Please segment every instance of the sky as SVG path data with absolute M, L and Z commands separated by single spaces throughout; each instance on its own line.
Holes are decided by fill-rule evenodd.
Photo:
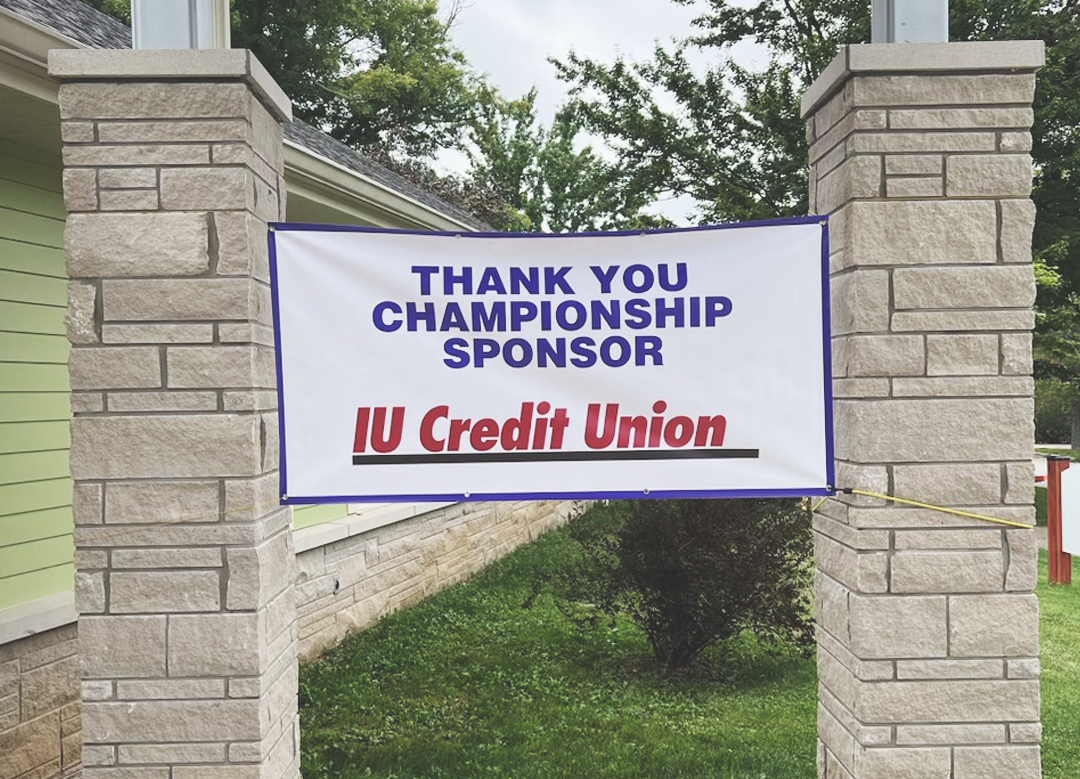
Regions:
M 633 60 L 648 60 L 657 40 L 666 44 L 675 36 L 685 36 L 691 29 L 690 20 L 701 11 L 667 0 L 465 0 L 451 36 L 477 71 L 485 72 L 508 98 L 520 97 L 535 85 L 538 89 L 538 114 L 546 123 L 565 98 L 566 85 L 558 80 L 548 57 L 564 58 L 570 51 L 604 62 L 610 62 L 620 55 Z

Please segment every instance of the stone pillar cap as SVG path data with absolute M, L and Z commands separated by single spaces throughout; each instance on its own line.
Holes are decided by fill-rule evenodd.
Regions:
M 181 80 L 210 80 L 233 79 L 245 81 L 271 112 L 281 121 L 289 121 L 292 116 L 290 99 L 251 52 L 245 49 L 156 50 L 102 49 L 55 49 L 48 52 L 48 71 L 51 76 L 61 81 L 93 80 L 98 81 Z
M 801 116 L 805 118 L 812 113 L 852 75 L 858 73 L 929 75 L 944 73 L 1015 72 L 1032 72 L 1041 68 L 1045 61 L 1044 44 L 1041 40 L 1028 41 L 1002 41 L 856 44 L 842 47 L 834 59 L 807 89 L 801 100 Z

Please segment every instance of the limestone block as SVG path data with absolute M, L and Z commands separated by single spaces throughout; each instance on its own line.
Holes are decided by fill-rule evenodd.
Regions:
M 21 718 L 25 722 L 50 713 L 77 698 L 79 689 L 79 662 L 77 657 L 70 656 L 54 662 L 22 673 L 21 690 Z
M 116 682 L 117 700 L 170 700 L 223 698 L 225 691 L 225 679 L 166 679 L 141 681 L 120 680 Z M 174 628 L 170 624 L 170 634 Z M 170 669 L 170 672 L 175 674 L 176 670 Z
M 1019 74 L 904 75 L 861 76 L 853 80 L 852 105 L 857 107 L 868 106 L 904 106 L 967 105 L 976 106 L 1002 104 L 1030 104 L 1034 96 L 1035 78 L 1033 73 L 1017 73 Z
M 1042 739 L 1042 723 L 1009 723 L 1009 730 L 1010 741 L 1014 743 L 1039 743 Z
M 1001 468 L 995 463 L 954 463 L 950 464 L 914 465 L 897 466 L 894 470 L 894 484 L 897 496 L 922 502 L 951 506 L 997 503 L 1001 495 Z M 972 541 L 983 541 L 976 546 L 985 546 L 985 541 L 976 533 L 971 536 Z M 992 546 L 1000 546 L 1000 533 L 997 533 L 996 543 Z M 949 540 L 962 541 L 962 536 Z
M 90 118 L 100 120 L 106 119 L 153 118 L 167 119 L 200 117 L 213 118 L 246 117 L 250 99 L 247 85 L 240 83 L 174 83 L 128 82 L 124 83 L 65 83 L 60 86 L 60 106 L 62 119 Z
M 118 748 L 120 764 L 155 764 L 166 763 L 171 764 L 224 762 L 226 758 L 226 745 L 215 743 L 195 743 L 191 744 L 139 744 L 131 745 L 121 744 Z
M 95 285 L 73 280 L 68 282 L 68 305 L 65 317 L 66 330 L 69 340 L 74 344 L 91 344 L 100 342 L 99 328 L 96 319 L 97 289 Z M 75 218 L 75 215 L 69 215 L 69 220 Z
M 942 196 L 944 187 L 943 180 L 937 176 L 931 177 L 911 177 L 895 178 L 891 177 L 886 180 L 886 197 L 898 199 L 933 198 Z
M 890 380 L 886 378 L 874 378 L 844 379 L 834 378 L 833 383 L 833 398 L 861 399 L 882 398 L 890 396 Z
M 991 335 L 928 335 L 927 340 L 927 373 L 931 376 L 976 375 L 997 375 L 999 368 L 999 358 L 998 337 Z
M 113 412 L 167 412 L 190 411 L 218 411 L 218 392 L 196 392 L 174 391 L 172 392 L 139 392 L 135 393 L 113 392 L 109 393 L 109 410 Z
M 1009 559 L 1005 582 L 1005 590 L 1011 592 L 1029 592 L 1035 589 L 1038 575 L 1038 555 L 1033 531 L 1029 529 L 1008 529 L 1005 533 L 1006 541 L 1009 552 Z M 1034 524 L 1033 516 L 1025 521 Z
M 291 532 L 283 532 L 272 537 L 253 549 L 227 549 L 228 569 L 226 583 L 226 604 L 229 609 L 251 609 L 264 606 L 287 586 L 292 585 L 295 580 L 295 566 Z
M 110 577 L 110 608 L 113 614 L 132 613 L 144 613 L 214 611 L 221 607 L 220 576 L 217 571 L 141 571 L 137 573 L 113 572 Z
M 938 154 L 919 155 L 915 154 L 899 154 L 895 155 L 886 155 L 885 160 L 885 172 L 887 176 L 904 175 L 942 175 L 944 171 L 943 156 Z
M 238 614 L 214 614 L 170 617 L 169 630 L 169 666 L 171 674 L 179 676 L 214 676 L 255 675 L 261 672 L 263 658 L 259 641 L 258 616 L 254 613 Z
M 106 609 L 106 596 L 104 574 L 99 572 L 77 571 L 75 575 L 75 594 L 76 608 L 80 614 L 103 613 Z
M 1010 658 L 1006 660 L 1006 677 L 1012 679 L 1038 679 L 1041 673 L 1041 666 L 1039 658 L 1035 657 L 1028 658 Z
M 84 617 L 79 620 L 79 655 L 84 677 L 90 679 L 128 678 L 139 677 L 160 677 L 166 675 L 166 616 L 149 616 L 127 617 L 108 616 L 104 617 Z
M 996 743 L 1006 742 L 1006 726 L 1002 724 L 971 724 L 957 725 L 935 724 L 933 725 L 898 725 L 896 729 L 896 742 L 900 745 L 910 745 Z
M 201 320 L 245 320 L 257 318 L 259 310 L 259 294 L 254 283 L 247 279 L 207 279 L 105 280 L 102 284 L 104 318 L 108 321 Z
M 53 760 L 60 760 L 60 723 L 57 717 L 49 716 L 22 723 L 11 729 L 0 733 L 0 777 L 17 777 Z
M 1004 501 L 1010 503 L 1031 504 L 1034 499 L 1034 463 L 1030 461 L 1006 463 L 1006 490 Z
M 889 112 L 889 126 L 894 129 L 955 129 L 978 128 L 1023 128 L 1030 127 L 1034 117 L 1033 110 L 1029 107 L 978 107 L 976 108 L 930 108 L 893 110 Z
M 250 124 L 240 119 L 223 120 L 126 122 L 122 121 L 106 121 L 98 124 L 99 139 L 103 143 L 159 143 L 241 141 L 250 140 L 251 134 Z
M 282 140 L 282 128 L 279 120 L 261 105 L 253 105 L 250 117 L 253 134 L 252 148 L 275 170 L 282 170 L 284 163 L 283 157 L 284 151 Z
M 906 681 L 865 683 L 861 685 L 859 700 L 854 713 L 865 723 L 892 723 L 906 725 L 924 723 L 984 723 L 988 721 L 1036 721 L 1039 717 L 1039 687 L 1037 681 L 1023 680 L 944 680 L 940 681 Z
M 862 779 L 952 779 L 951 768 L 951 756 L 949 748 L 908 748 L 888 747 L 863 750 L 858 754 L 856 775 Z
M 1029 310 L 1006 310 L 1002 311 L 954 311 L 898 312 L 892 315 L 891 329 L 896 332 L 919 331 L 941 332 L 983 330 L 1031 330 L 1034 326 L 1034 313 Z
M 1029 132 L 1001 132 L 1000 137 L 999 150 L 1003 152 L 1030 152 L 1032 149 L 1032 134 Z
M 275 775 L 261 773 L 259 765 L 221 765 L 217 766 L 201 765 L 199 766 L 179 766 L 175 768 L 172 775 L 173 779 L 259 779 L 264 775 Z
M 215 481 L 144 481 L 140 482 L 117 482 L 108 485 L 104 516 L 106 523 L 117 524 L 142 523 L 217 522 L 219 518 L 219 484 Z
M 818 181 L 816 210 L 821 213 L 830 213 L 851 199 L 880 197 L 881 192 L 882 170 L 881 160 L 878 156 L 861 155 L 848 158 L 842 165 Z
M 996 239 L 997 214 L 993 201 L 932 201 L 900 202 L 881 201 L 877 202 L 857 202 L 849 205 L 842 223 L 843 239 L 854 261 L 862 265 L 894 265 L 939 263 L 991 263 L 997 256 Z
M 99 392 L 77 392 L 71 394 L 71 401 L 72 413 L 77 414 L 98 413 L 104 410 L 105 406 L 104 394 Z
M 1010 745 L 987 747 L 955 747 L 953 779 L 998 779 L 1002 777 L 1033 778 L 1041 776 L 1040 749 L 1036 746 L 1025 746 Z
M 935 550 L 962 549 L 999 549 L 1002 545 L 1002 532 L 994 528 L 967 528 L 961 529 L 942 528 L 920 530 L 895 530 L 895 546 L 897 550 L 914 549 L 931 549 Z M 985 467 L 979 464 L 954 466 L 948 465 L 939 466 L 944 469 L 958 468 Z M 912 466 L 919 469 L 923 466 Z M 931 469 L 935 466 L 924 466 Z
M 198 548 L 179 547 L 181 548 L 130 549 L 117 549 L 112 552 L 112 569 L 188 568 L 206 568 L 221 567 L 223 563 L 222 549 L 216 547 Z
M 66 168 L 63 173 L 63 182 L 64 204 L 68 212 L 93 211 L 98 208 L 97 171 L 93 168 Z
M 1026 197 L 1031 193 L 1032 161 L 1029 154 L 996 154 L 991 155 L 955 155 L 946 158 L 946 192 L 949 197 Z
M 199 213 L 105 214 L 71 214 L 65 232 L 65 245 L 69 274 L 73 276 L 178 276 L 203 274 L 209 270 L 207 216 Z
M 938 153 L 989 152 L 996 150 L 997 141 L 995 132 L 911 132 L 866 133 L 853 135 L 848 143 L 848 152 L 854 154 Z
M 197 210 L 201 209 L 228 210 L 250 209 L 254 207 L 253 181 L 249 172 L 239 168 L 166 168 L 161 171 L 160 178 L 161 202 L 162 208 L 172 211 Z
M 820 570 L 828 574 L 846 586 L 858 592 L 886 592 L 888 587 L 887 577 L 888 555 L 884 552 L 876 552 L 860 553 L 819 533 L 815 537 L 815 559 Z
M 249 346 L 207 346 L 203 347 L 169 347 L 166 351 L 166 360 L 168 368 L 168 383 L 171 388 L 218 388 L 233 387 L 272 388 L 276 386 L 276 367 L 273 350 L 265 347 Z
M 95 124 L 92 122 L 78 122 L 61 122 L 61 138 L 64 143 L 89 143 L 97 140 L 95 133 Z
M 160 357 L 158 349 L 153 347 L 129 347 L 125 346 L 99 347 L 86 346 L 73 349 L 70 358 L 70 369 L 71 385 L 74 390 L 122 388 L 157 388 L 162 386 Z
M 897 309 L 936 309 L 1009 307 L 1026 308 L 1033 304 L 1035 292 L 1034 275 L 1030 266 L 987 266 L 968 268 L 905 268 L 894 271 L 894 299 Z
M 1005 374 L 1031 375 L 1033 366 L 1032 353 L 1032 343 L 1030 333 L 1007 333 L 1001 335 L 1001 371 Z
M 269 248 L 265 223 L 249 213 L 241 211 L 214 213 L 214 223 L 218 240 L 218 258 L 217 273 L 222 276 L 237 275 L 251 275 L 264 282 L 269 282 Z
M 169 767 L 150 767 L 140 766 L 133 767 L 86 768 L 83 772 L 83 779 L 170 779 Z
M 72 424 L 71 466 L 73 478 L 80 480 L 131 478 L 233 477 L 254 475 L 262 471 L 258 421 L 249 416 L 191 414 L 179 416 L 99 417 L 74 418 Z
M 213 343 L 214 326 L 209 324 L 137 324 L 125 325 L 109 324 L 102 327 L 102 342 L 112 344 Z
M 944 462 L 962 460 L 1017 460 L 1030 456 L 1032 433 L 1033 402 L 1025 398 L 984 398 L 977 400 L 947 399 L 905 400 L 901 399 L 866 402 L 839 400 L 835 401 L 836 455 L 838 459 L 868 462 Z
M 97 701 L 110 700 L 114 698 L 113 681 L 104 681 L 95 680 L 81 682 L 81 699 L 85 701 Z
M 850 600 L 851 649 L 856 656 L 864 659 L 911 657 L 945 657 L 948 651 L 946 623 L 946 599 L 942 597 L 898 597 L 891 595 L 879 597 L 868 597 L 852 594 Z
M 275 345 L 273 328 L 259 324 L 245 323 L 222 323 L 218 325 L 219 340 L 220 344 L 251 343 L 273 348 Z
M 847 359 L 848 357 L 847 375 L 851 377 L 913 375 L 923 375 L 926 367 L 926 352 L 923 337 L 916 335 L 869 335 L 867 336 L 853 336 L 848 339 Z
M 952 515 L 935 510 L 893 506 L 888 508 L 860 507 L 850 507 L 849 512 L 850 522 L 853 527 L 862 528 L 885 528 L 896 530 L 906 528 L 923 531 L 933 528 L 961 528 L 985 530 L 987 527 L 984 521 Z M 999 518 L 1030 524 L 1034 521 L 1034 507 L 1015 507 L 996 506 L 993 513 Z
M 1015 656 L 1034 656 L 1038 654 L 1039 614 L 1037 597 L 1033 594 L 1010 594 L 1002 595 L 955 596 L 950 599 L 949 628 L 951 655 L 958 657 Z
M 209 146 L 194 144 L 178 144 L 174 145 L 158 144 L 128 144 L 116 145 L 96 144 L 81 146 L 65 146 L 63 153 L 65 167 L 92 166 L 176 166 L 209 164 Z
M 233 522 L 253 520 L 280 508 L 280 485 L 277 472 L 251 479 L 233 480 L 225 481 L 225 502 L 224 509 L 227 521 Z
M 239 740 L 244 741 L 257 740 L 260 736 L 259 701 L 250 699 L 226 699 L 220 700 L 97 702 L 87 705 L 83 731 L 85 743 L 139 743 L 154 744 L 164 742 L 217 742 Z
M 1003 556 L 1000 550 L 976 550 L 972 551 L 901 551 L 893 555 L 891 569 L 891 591 L 897 593 L 971 593 L 1000 592 L 1003 586 L 1004 568 Z
M 223 391 L 224 410 L 229 411 L 273 411 L 278 409 L 277 393 L 269 390 L 258 390 L 254 391 L 244 390 L 238 391 Z
M 999 659 L 933 659 L 929 660 L 898 660 L 896 678 L 902 680 L 925 679 L 999 679 L 1004 677 L 1004 668 L 1003 661 Z
M 101 211 L 106 212 L 155 211 L 159 208 L 158 193 L 156 189 L 132 189 L 128 190 L 101 190 L 99 194 L 100 206 Z
M 851 733 L 843 725 L 825 706 L 819 704 L 817 721 L 819 737 L 828 744 L 831 752 L 840 763 L 853 769 L 858 745 Z
M 103 523 L 103 486 L 99 484 L 84 484 L 75 484 L 73 494 L 73 512 L 76 525 L 94 525 Z
M 83 762 L 86 767 L 101 767 L 112 766 L 116 764 L 116 747 L 111 745 L 107 746 L 98 746 L 90 745 L 82 747 L 82 758 Z
M 140 167 L 133 167 L 129 168 L 106 168 L 98 172 L 98 185 L 104 189 L 144 189 L 157 187 L 157 172 L 154 168 Z

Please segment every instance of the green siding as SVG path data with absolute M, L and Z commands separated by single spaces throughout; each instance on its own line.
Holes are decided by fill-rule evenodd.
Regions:
M 298 529 L 342 518 L 347 515 L 347 506 L 343 504 L 326 504 L 324 505 L 308 505 L 294 508 L 294 528 Z
M 65 333 L 66 285 L 63 251 L 64 212 L 59 159 L 0 142 L 0 609 L 70 590 L 73 582 L 73 523 L 71 509 L 72 482 L 69 477 L 70 415 L 68 363 L 69 349 Z

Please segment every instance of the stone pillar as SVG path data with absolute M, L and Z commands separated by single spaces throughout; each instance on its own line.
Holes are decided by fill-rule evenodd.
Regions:
M 74 494 L 85 779 L 241 779 L 298 777 L 296 624 L 291 510 L 279 506 L 276 398 L 266 224 L 283 214 L 281 121 L 290 114 L 289 101 L 248 51 L 79 51 L 50 51 L 50 72 L 59 81 L 68 219 L 65 236 L 70 292 L 68 319 L 73 410 L 71 460 Z
M 811 145 L 811 212 L 830 215 L 832 308 L 837 475 L 838 487 L 851 487 L 1033 523 L 1033 390 L 1030 335 L 1035 288 L 1031 263 L 1031 127 L 1035 72 L 1043 62 L 1042 42 L 856 45 L 845 48 L 802 99 Z M 918 777 L 922 779 L 1033 779 L 1041 775 L 1036 554 L 1032 531 L 856 496 L 841 495 L 825 504 L 815 519 L 819 634 L 819 776 L 829 779 Z

